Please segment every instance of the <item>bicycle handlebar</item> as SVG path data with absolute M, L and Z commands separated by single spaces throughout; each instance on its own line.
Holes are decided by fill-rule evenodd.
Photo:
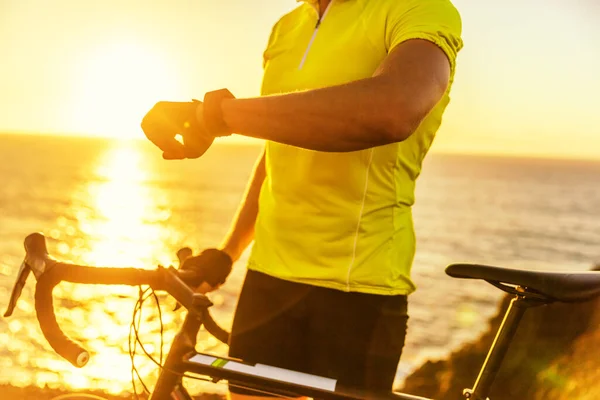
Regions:
M 49 255 L 46 246 L 45 237 L 38 232 L 28 236 L 25 240 L 26 255 L 13 290 L 6 316 L 11 315 L 31 269 L 37 281 L 35 292 L 35 309 L 42 333 L 54 350 L 78 369 L 82 367 L 89 361 L 89 354 L 81 345 L 67 337 L 58 325 L 54 311 L 52 294 L 54 287 L 63 281 L 84 284 L 127 285 L 131 286 L 148 285 L 154 289 L 166 291 L 191 312 L 197 312 L 202 315 L 205 328 L 219 340 L 227 343 L 229 334 L 212 319 L 208 309 L 212 304 L 206 296 L 194 292 L 185 282 L 198 278 L 194 271 L 178 271 L 173 268 L 159 267 L 153 271 L 134 268 L 121 268 L 91 267 L 60 262 Z

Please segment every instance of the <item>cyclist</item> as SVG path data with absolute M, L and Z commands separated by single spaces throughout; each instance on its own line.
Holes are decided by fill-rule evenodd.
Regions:
M 220 248 L 206 251 L 184 263 L 184 268 L 207 268 L 212 272 L 206 292 L 222 283 L 236 260 L 254 239 L 253 245 L 232 328 L 230 357 L 336 378 L 340 384 L 371 390 L 390 391 L 404 342 L 407 319 L 407 296 L 416 289 L 409 275 L 416 247 L 410 206 L 414 203 L 414 187 L 424 158 L 439 127 L 454 76 L 456 55 L 462 46 L 460 16 L 449 0 L 322 0 L 305 2 L 276 22 L 265 50 L 262 97 L 237 99 L 226 89 L 205 94 L 203 102 L 158 102 L 141 121 L 146 136 L 162 150 L 164 159 L 199 158 L 217 137 L 234 133 L 266 140 L 265 149 L 256 166 L 230 231 Z M 254 393 L 231 387 L 234 398 Z M 183 135 L 183 144 L 173 139 L 177 133 Z

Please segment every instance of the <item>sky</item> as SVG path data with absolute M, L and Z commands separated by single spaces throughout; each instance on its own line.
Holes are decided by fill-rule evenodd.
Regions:
M 203 97 L 205 91 L 227 87 L 239 97 L 258 96 L 262 70 L 262 54 L 273 23 L 283 14 L 297 6 L 295 0 L 194 0 L 84 0 L 0 0 L 0 131 L 144 137 L 138 125 L 144 113 L 159 99 L 184 100 Z M 459 55 L 451 102 L 432 150 L 443 152 L 480 153 L 600 159 L 600 2 L 596 0 L 506 0 L 499 2 L 468 0 L 453 0 L 462 15 L 464 48 Z

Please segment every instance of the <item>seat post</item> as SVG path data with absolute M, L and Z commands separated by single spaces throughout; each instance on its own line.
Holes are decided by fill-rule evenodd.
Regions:
M 473 400 L 488 400 L 488 394 L 510 344 L 516 332 L 521 319 L 527 308 L 534 306 L 544 304 L 537 299 L 529 299 L 519 294 L 512 299 L 490 349 L 472 389 L 466 389 L 462 392 L 466 399 Z

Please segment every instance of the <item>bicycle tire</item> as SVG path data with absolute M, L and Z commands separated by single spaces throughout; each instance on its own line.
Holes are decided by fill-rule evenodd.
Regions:
M 52 398 L 52 400 L 109 400 L 105 398 L 95 395 L 87 394 L 76 393 L 72 394 L 65 394 Z

